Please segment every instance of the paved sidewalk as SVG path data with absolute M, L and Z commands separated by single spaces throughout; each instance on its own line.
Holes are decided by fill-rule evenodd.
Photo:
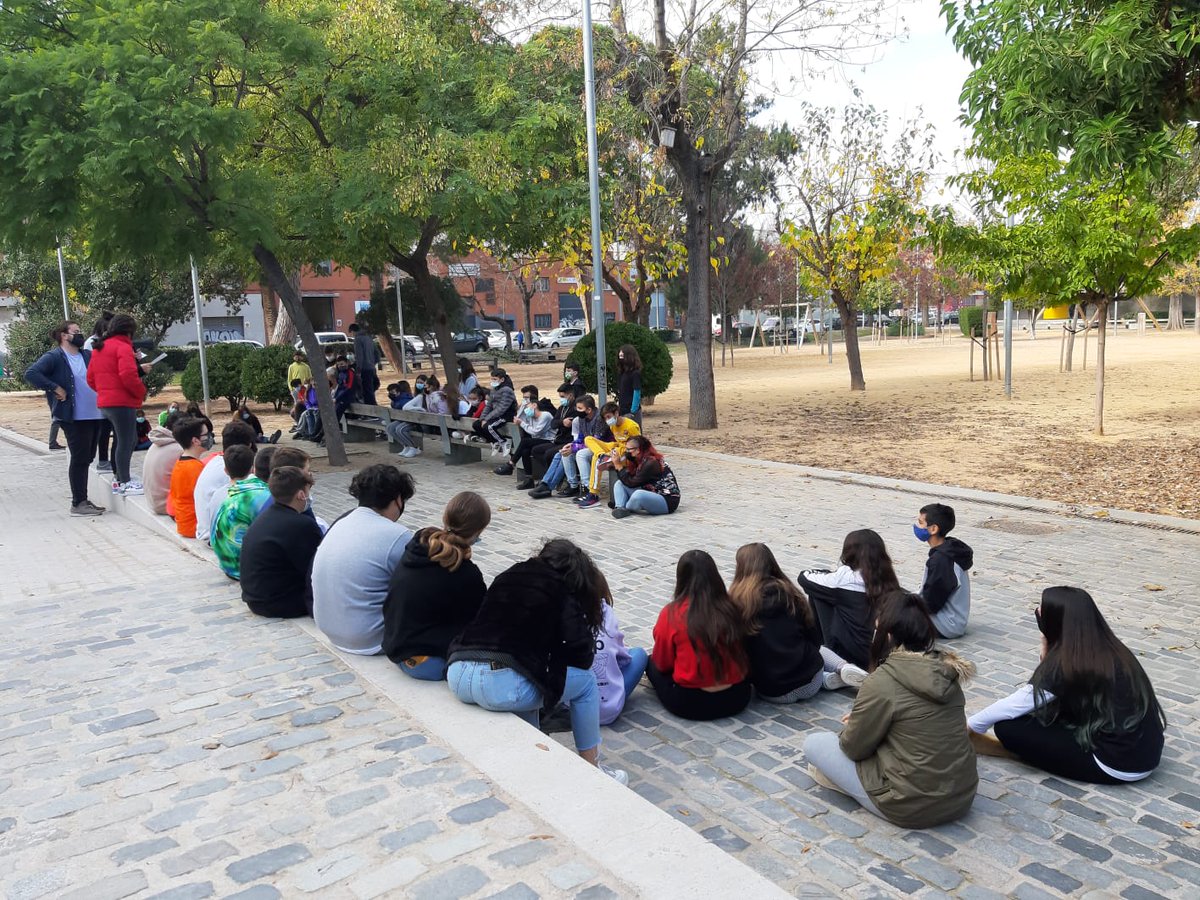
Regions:
M 504 898 L 651 896 L 635 869 L 618 872 L 580 845 L 407 714 L 398 704 L 296 623 L 258 619 L 245 611 L 235 586 L 209 563 L 113 512 L 92 520 L 66 517 L 63 457 L 36 457 L 0 441 L 0 618 L 5 636 L 0 662 L 0 892 L 7 899 L 236 896 L 258 898 L 315 894 L 341 897 Z M 668 832 L 663 842 L 730 884 L 756 876 L 553 743 L 537 761 L 572 779 L 598 815 L 621 816 L 628 831 Z M 538 736 L 519 720 L 465 707 L 431 684 L 435 693 L 503 743 L 514 728 Z M 562 790 L 563 803 L 580 806 L 580 799 Z
M 1197 644 L 1200 536 L 1055 514 L 1051 508 L 1023 510 L 974 500 L 954 501 L 960 524 L 956 534 L 975 547 L 973 630 L 955 645 L 981 672 L 968 689 L 968 709 L 979 708 L 1024 680 L 1037 660 L 1037 634 L 1031 613 L 1043 585 L 1077 583 L 1094 592 L 1117 632 L 1140 654 L 1170 718 L 1166 760 L 1156 776 L 1138 785 L 1104 789 L 1066 783 L 1018 765 L 980 760 L 981 790 L 972 812 L 960 822 L 920 833 L 894 828 L 810 782 L 799 750 L 805 731 L 837 727 L 851 700 L 845 692 L 783 709 L 756 702 L 738 719 L 702 724 L 674 719 L 643 683 L 615 727 L 604 733 L 606 759 L 630 770 L 632 790 L 790 893 L 844 896 L 1126 896 L 1189 896 L 1200 892 L 1200 853 L 1193 824 L 1200 815 Z M 445 499 L 457 489 L 478 489 L 492 500 L 494 521 L 475 551 L 488 578 L 529 554 L 543 537 L 569 535 L 592 550 L 611 581 L 630 643 L 648 645 L 654 619 L 670 595 L 675 561 L 686 548 L 705 547 L 729 576 L 736 547 L 753 539 L 769 542 L 787 572 L 835 560 L 846 531 L 873 526 L 888 540 L 903 582 L 916 585 L 925 554 L 908 527 L 923 498 L 900 487 L 816 478 L 796 467 L 672 450 L 684 494 L 682 510 L 671 518 L 612 520 L 604 507 L 582 511 L 561 500 L 531 501 L 485 466 L 445 467 L 435 458 L 400 462 L 419 483 L 404 519 L 413 528 L 437 521 Z M 347 670 L 287 623 L 250 622 L 227 600 L 236 594 L 216 572 L 204 576 L 177 643 L 201 658 L 227 641 L 231 650 L 196 678 L 227 678 L 235 685 L 266 677 L 278 654 L 309 647 L 306 665 L 331 668 L 308 679 L 315 695 L 359 684 L 358 679 L 329 686 L 320 680 Z M 47 676 L 109 654 L 140 662 L 148 648 L 106 647 L 180 595 L 172 586 L 139 588 L 132 599 L 105 574 L 103 590 L 122 592 L 122 615 L 103 614 L 79 636 L 44 635 L 23 619 L 26 656 Z M 78 715 L 76 690 L 110 706 L 94 722 L 151 705 L 108 697 L 137 690 L 219 692 L 157 669 L 134 687 L 115 674 L 90 689 L 62 687 L 35 703 L 65 705 L 54 717 Z M 49 603 L 81 602 L 70 586 L 84 575 L 60 555 L 38 553 L 41 541 L 21 534 L 21 558 L 55 561 L 0 585 L 0 614 L 51 584 Z M 95 550 L 112 553 L 115 580 L 141 586 L 182 552 L 156 549 L 151 561 L 145 534 L 107 517 L 90 530 L 108 535 Z M 61 743 L 63 734 L 11 733 L 46 718 L 24 705 L 40 680 L 35 673 L 10 702 L 0 693 L 6 736 L 18 737 L 22 758 Z M 219 801 L 198 811 L 209 823 L 201 842 L 242 821 L 230 798 L 254 786 L 221 770 L 199 780 L 223 778 Z M 228 844 L 263 850 L 299 842 L 316 858 L 339 851 L 315 845 L 323 825 L 314 821 L 301 841 L 256 822 Z M 318 476 L 316 509 L 329 520 L 348 507 L 349 471 Z M 0 508 L 37 505 L 41 488 L 22 482 L 1 451 Z M 58 794 L 39 793 L 38 801 L 72 803 L 79 793 L 69 764 L 54 757 L 42 782 L 62 785 Z M 291 702 L 290 696 L 246 699 L 233 731 L 256 727 L 252 709 Z M 51 859 L 48 848 L 65 845 L 44 837 L 36 849 L 39 866 L 20 873 L 26 879 L 67 864 Z M 220 734 L 204 710 L 174 713 L 195 720 L 180 729 L 192 735 Z M 487 845 L 460 861 L 499 883 Z M 169 724 L 138 724 L 137 742 L 170 740 Z M 426 816 L 403 813 L 374 833 L 388 835 Z M 263 722 L 281 727 L 267 742 L 296 734 L 285 712 Z M 306 709 L 368 702 L 370 687 L 348 701 L 303 701 Z M 383 783 L 395 793 L 365 812 L 379 816 L 389 802 L 404 810 L 394 778 Z M 147 794 L 188 806 L 175 786 Z M 0 854 L 21 829 L 0 823 Z M 120 817 L 140 820 L 175 808 L 166 804 Z M 372 733 L 391 725 L 401 737 L 415 730 L 390 722 L 359 726 Z M 47 515 L 35 524 L 40 534 L 69 520 Z M 488 822 L 523 813 L 511 796 L 499 795 L 509 809 Z M 554 870 L 556 857 L 528 867 L 539 876 Z M 90 758 L 96 766 L 108 736 L 96 736 Z M 100 609 L 116 604 L 99 593 L 82 599 Z M 621 896 L 627 889 L 597 873 L 597 880 Z M 74 649 L 83 660 L 42 658 Z M 335 725 L 372 711 L 345 710 Z M 270 797 L 253 810 L 269 821 Z M 447 787 L 426 802 L 452 802 Z M 236 854 L 204 869 L 221 873 Z M 321 819 L 324 807 L 312 803 L 303 812 Z M 8 761 L 0 763 L 0 779 L 13 778 Z M 281 756 L 306 754 L 308 748 L 285 748 Z M 308 860 L 282 872 L 294 879 Z M 555 887 L 526 879 L 540 893 Z M 348 752 L 376 748 L 366 740 Z M 215 709 L 240 701 L 224 697 Z

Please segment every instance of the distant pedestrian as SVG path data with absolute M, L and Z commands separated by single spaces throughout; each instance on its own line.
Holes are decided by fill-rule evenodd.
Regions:
M 523 330 L 518 330 L 515 337 L 516 342 L 518 346 L 519 351 L 524 349 L 525 338 Z
M 353 352 L 359 381 L 358 388 L 363 403 L 367 405 L 376 405 L 375 393 L 380 383 L 377 371 L 377 367 L 380 361 L 374 339 L 370 332 L 356 323 L 349 325 L 349 330 L 353 343 Z
M 97 516 L 105 511 L 88 500 L 88 469 L 94 457 L 100 425 L 104 420 L 97 404 L 97 394 L 88 383 L 87 372 L 92 353 L 82 348 L 85 340 L 77 322 L 65 321 L 55 327 L 50 336 L 57 346 L 40 357 L 26 370 L 24 378 L 27 382 L 45 391 L 53 419 L 58 422 L 66 437 L 69 451 L 68 475 L 71 492 L 70 515 Z

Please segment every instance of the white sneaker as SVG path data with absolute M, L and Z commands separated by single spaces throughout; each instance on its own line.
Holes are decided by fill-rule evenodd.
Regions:
M 415 446 L 410 448 L 411 452 L 408 456 L 413 457 L 420 456 L 422 453 L 422 449 Z
M 490 455 L 493 457 L 499 456 L 502 451 L 502 443 L 493 443 L 491 446 Z
M 842 681 L 848 686 L 856 689 L 860 688 L 868 676 L 867 671 L 853 664 L 848 663 L 842 667 L 839 673 Z
M 451 431 L 451 437 L 455 439 L 462 440 L 466 437 L 464 433 L 457 430 Z
M 625 770 L 610 768 L 603 765 L 597 767 L 605 774 L 623 786 L 627 786 L 629 780 L 627 772 Z
M 144 495 L 144 488 L 142 483 L 136 480 L 132 480 L 122 485 L 122 495 Z
M 826 690 L 837 690 L 846 687 L 846 684 L 841 677 L 838 671 L 828 671 L 823 674 L 823 688 Z

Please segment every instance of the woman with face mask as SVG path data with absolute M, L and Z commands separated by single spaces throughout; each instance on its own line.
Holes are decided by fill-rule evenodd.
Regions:
M 266 443 L 273 444 L 277 443 L 282 433 L 282 430 L 276 430 L 269 438 L 265 435 L 259 419 L 249 409 L 246 403 L 242 402 L 238 410 L 233 417 L 242 421 L 255 430 L 256 443 Z
M 38 358 L 26 371 L 24 377 L 27 382 L 45 391 L 52 417 L 57 420 L 66 436 L 69 453 L 68 476 L 71 493 L 70 515 L 99 516 L 105 511 L 89 501 L 87 491 L 88 469 L 94 457 L 100 425 L 104 420 L 97 404 L 97 394 L 87 382 L 87 371 L 92 352 L 83 348 L 85 338 L 77 322 L 65 321 L 54 328 L 50 335 L 56 346 Z
M 398 455 L 404 458 L 411 458 L 421 454 L 420 438 L 421 426 L 407 422 L 395 421 L 388 424 L 387 431 L 389 441 L 399 445 Z M 413 383 L 414 392 L 413 397 L 401 407 L 403 411 L 431 412 L 429 379 L 424 376 L 418 376 Z

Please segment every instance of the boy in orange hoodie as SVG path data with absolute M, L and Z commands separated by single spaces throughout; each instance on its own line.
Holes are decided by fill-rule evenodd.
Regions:
M 197 520 L 194 499 L 195 486 L 205 466 L 200 457 L 213 446 L 213 437 L 206 422 L 196 418 L 186 418 L 175 424 L 172 434 L 183 449 L 172 471 L 168 504 L 174 511 L 178 534 L 193 539 L 196 534 Z

